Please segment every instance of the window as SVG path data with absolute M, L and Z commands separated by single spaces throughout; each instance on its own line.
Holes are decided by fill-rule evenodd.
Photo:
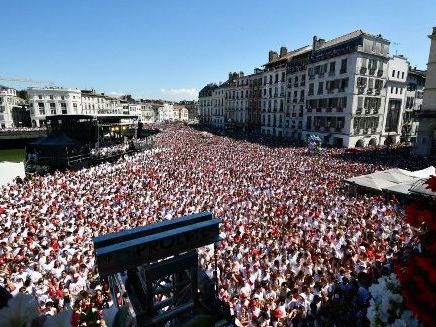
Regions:
M 39 113 L 41 115 L 45 115 L 44 103 L 38 103 Z
M 61 103 L 61 113 L 63 114 L 67 114 L 67 112 L 66 103 Z
M 341 73 L 346 73 L 347 71 L 347 59 L 343 59 L 341 60 L 341 64 L 340 73 L 343 74 Z
M 40 99 L 43 99 L 43 96 L 42 95 L 38 95 L 39 100 Z
M 309 86 L 308 96 L 309 95 L 313 95 L 314 93 L 314 83 L 310 83 Z
M 330 62 L 329 74 L 332 75 L 336 74 L 335 73 L 335 71 L 336 61 L 332 61 L 334 62 Z
M 391 88 L 390 93 L 393 94 L 394 93 L 394 89 L 392 85 Z
M 404 79 L 404 72 L 402 72 L 402 77 L 400 78 Z
M 396 87 L 395 90 L 395 94 L 398 94 L 398 87 Z
M 401 86 L 400 90 L 400 94 L 402 94 L 403 88 Z
M 395 77 L 395 70 L 393 70 L 392 73 L 392 77 Z
M 53 97 L 55 96 L 51 95 L 48 97 L 52 100 L 55 98 Z
M 397 78 L 401 77 L 400 76 L 400 71 L 397 71 Z
M 319 82 L 318 90 L 317 94 L 323 94 L 323 82 Z

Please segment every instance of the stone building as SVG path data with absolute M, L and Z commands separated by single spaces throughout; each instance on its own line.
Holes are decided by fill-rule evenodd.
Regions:
M 418 155 L 427 156 L 434 155 L 436 152 L 436 25 L 433 29 L 432 34 L 428 36 L 431 40 L 430 50 L 425 84 L 425 91 L 424 91 L 422 107 L 418 115 L 419 124 L 417 136 L 417 140 L 415 146 L 415 151 Z

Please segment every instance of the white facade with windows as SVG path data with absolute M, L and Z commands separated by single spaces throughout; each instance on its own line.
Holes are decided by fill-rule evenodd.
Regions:
M 170 122 L 174 121 L 174 109 L 173 104 L 168 103 L 164 103 L 161 107 L 158 108 L 158 122 L 162 123 L 163 122 Z
M 96 93 L 95 90 L 82 90 L 81 95 L 82 113 L 85 114 L 95 115 L 98 114 L 115 114 L 119 113 L 119 99 L 113 98 L 108 96 L 103 93 Z
M 27 91 L 30 104 L 30 113 L 32 126 L 44 126 L 46 122 L 46 117 L 50 115 L 71 114 L 82 114 L 82 106 L 81 91 L 77 89 L 51 88 L 28 88 Z
M 21 106 L 25 104 L 25 100 L 18 97 L 16 89 L 6 87 L 4 86 L 0 86 L 0 128 L 19 127 L 14 125 L 13 114 L 13 109 Z
M 402 56 L 394 56 L 388 61 L 387 80 L 385 86 L 386 92 L 385 115 L 383 116 L 382 135 L 382 144 L 395 143 L 401 142 L 400 141 L 402 129 L 403 115 L 405 110 L 408 72 L 409 70 L 409 64 L 406 58 Z

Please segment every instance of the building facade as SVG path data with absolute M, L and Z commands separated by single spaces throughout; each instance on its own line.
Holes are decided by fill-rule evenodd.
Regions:
M 262 103 L 261 126 L 261 133 L 267 135 L 271 135 L 279 137 L 285 136 L 285 118 L 286 88 L 286 62 L 287 49 L 282 47 L 279 54 L 271 50 L 268 57 L 268 63 L 264 65 L 264 70 L 262 76 L 263 81 L 262 86 Z
M 425 91 L 423 97 L 422 107 L 418 115 L 419 124 L 416 144 L 415 145 L 415 151 L 417 155 L 428 156 L 436 154 L 436 25 L 433 29 L 432 34 L 428 36 L 431 40 L 430 50 L 425 84 Z
M 17 90 L 4 86 L 0 86 L 0 128 L 7 128 L 24 126 L 23 119 L 20 118 L 20 111 L 26 110 L 25 105 L 26 103 L 24 99 L 20 98 L 17 94 Z
M 36 126 L 41 127 L 46 125 L 46 116 L 52 115 L 69 114 L 82 114 L 82 106 L 81 91 L 77 89 L 51 88 L 32 88 L 27 89 L 30 107 L 30 113 L 32 124 L 32 126 Z
M 213 96 L 213 91 L 218 87 L 215 83 L 210 83 L 200 90 L 199 95 L 198 109 L 199 123 L 208 125 L 211 124 L 212 120 Z
M 409 68 L 407 79 L 406 99 L 404 111 L 402 121 L 402 130 L 401 134 L 402 138 L 401 141 L 410 143 L 415 144 L 417 131 L 419 124 L 417 117 L 422 107 L 424 89 L 426 77 L 426 72 L 421 70 L 417 70 L 416 67 L 413 69 Z

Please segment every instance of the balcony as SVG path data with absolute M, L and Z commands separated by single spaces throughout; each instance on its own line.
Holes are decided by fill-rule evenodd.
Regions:
M 307 108 L 307 112 L 312 112 L 312 108 Z
M 367 93 L 368 94 L 372 94 L 373 93 L 373 89 L 372 88 L 368 88 Z
M 370 109 L 366 109 L 365 112 L 366 115 L 370 114 L 371 110 Z
M 345 92 L 345 88 L 338 88 L 338 93 L 343 92 Z
M 298 82 L 295 82 L 293 86 L 296 87 L 298 87 Z
M 365 89 L 364 85 L 363 87 L 358 87 L 358 94 L 363 94 L 365 90 Z
M 347 70 L 342 68 L 340 71 L 340 74 L 343 74 L 347 72 Z
M 375 68 L 370 68 L 369 70 L 369 74 L 372 75 L 374 75 L 376 70 Z
M 365 67 L 361 67 L 360 70 L 360 74 L 364 74 L 362 75 L 366 74 L 367 70 L 367 68 Z
M 332 89 L 328 89 L 327 92 L 329 94 L 333 94 L 334 92 L 334 90 Z
M 378 77 L 382 77 L 383 75 L 383 70 L 378 69 L 380 70 L 377 71 L 377 75 Z
M 319 73 L 318 76 L 319 78 L 323 78 L 325 74 L 323 73 Z
M 301 82 L 300 86 L 303 87 L 305 86 L 305 82 Z
M 334 76 L 335 75 L 335 71 L 330 71 L 328 75 L 330 76 Z
M 308 96 L 313 96 L 314 94 L 313 90 L 308 92 Z
M 333 112 L 332 111 L 332 108 L 326 108 L 326 112 L 329 113 Z
M 313 75 L 309 75 L 309 80 L 314 80 L 315 78 L 315 76 Z
M 316 112 L 319 113 L 323 112 L 322 111 L 322 108 L 316 108 Z
M 357 108 L 356 111 L 356 115 L 358 115 L 362 114 L 362 108 Z
M 297 103 L 297 98 L 293 98 L 292 102 L 295 103 Z
M 337 112 L 340 113 L 338 112 L 342 113 L 344 110 L 344 108 L 336 108 L 336 112 Z

